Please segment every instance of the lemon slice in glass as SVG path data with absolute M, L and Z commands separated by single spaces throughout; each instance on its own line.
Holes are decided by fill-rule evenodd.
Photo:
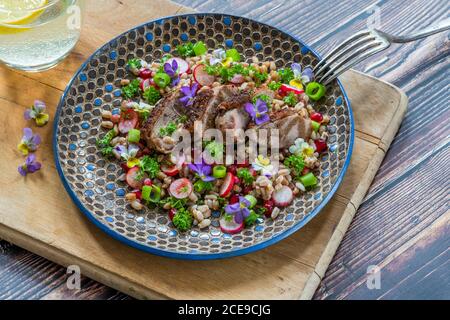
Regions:
M 11 33 L 25 30 L 27 28 L 20 28 L 8 27 L 4 25 L 11 25 L 24 26 L 32 22 L 38 18 L 44 11 L 43 7 L 48 3 L 48 0 L 0 0 L 0 24 L 5 24 L 2 26 L 0 26 L 0 33 Z

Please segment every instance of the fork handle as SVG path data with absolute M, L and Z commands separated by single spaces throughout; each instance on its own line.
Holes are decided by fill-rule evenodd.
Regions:
M 375 30 L 388 38 L 391 42 L 398 43 L 404 43 L 418 40 L 440 32 L 442 32 L 450 29 L 450 17 L 437 24 L 424 29 L 420 31 L 409 35 L 401 36 L 394 36 L 378 30 Z

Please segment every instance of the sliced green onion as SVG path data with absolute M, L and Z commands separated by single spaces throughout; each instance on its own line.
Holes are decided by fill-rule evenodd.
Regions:
M 218 165 L 213 168 L 213 177 L 218 178 L 216 179 L 224 178 L 226 175 L 227 171 L 226 167 L 222 165 Z
M 311 121 L 311 125 L 313 130 L 316 132 L 318 132 L 320 127 L 320 123 L 319 123 L 315 121 Z
M 202 193 L 205 189 L 205 183 L 203 181 L 199 180 L 194 183 L 194 190 L 199 193 Z
M 146 185 L 142 187 L 142 195 L 141 193 L 142 199 L 143 199 L 147 201 L 150 201 L 150 197 L 152 188 L 152 186 L 148 186 Z
M 241 57 L 238 51 L 236 51 L 238 50 L 233 48 L 226 51 L 226 57 L 230 58 L 235 62 L 239 62 L 241 59 Z
M 161 72 L 157 73 L 156 73 L 153 79 L 156 85 L 160 88 L 164 88 L 169 84 L 171 80 L 170 76 L 165 73 Z
M 257 199 L 254 196 L 250 195 L 246 195 L 245 198 L 246 199 L 250 202 L 250 207 L 248 208 L 253 208 L 256 204 L 257 203 Z
M 131 143 L 138 143 L 140 140 L 140 130 L 136 129 L 131 129 L 128 133 L 128 141 Z
M 149 202 L 159 203 L 161 196 L 161 191 L 160 187 L 156 186 L 157 185 L 147 186 L 146 185 L 142 187 L 142 195 L 141 193 L 142 199 L 143 199 Z
M 317 179 L 312 172 L 311 172 L 307 174 L 301 177 L 300 176 L 300 181 L 303 185 L 305 187 L 311 187 L 317 185 Z
M 196 56 L 200 56 L 206 53 L 207 51 L 207 49 L 205 45 L 202 41 L 197 41 L 199 42 L 195 43 L 193 49 Z
M 308 97 L 315 101 L 319 100 L 321 98 L 325 95 L 325 92 L 326 88 L 322 84 L 315 82 L 310 82 L 306 87 L 306 91 L 305 91 Z

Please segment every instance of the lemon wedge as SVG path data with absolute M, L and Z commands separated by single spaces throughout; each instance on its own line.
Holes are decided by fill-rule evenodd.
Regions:
M 18 25 L 16 26 L 26 25 L 34 21 L 43 13 L 45 9 L 39 9 L 45 6 L 48 2 L 48 0 L 0 0 L 0 24 L 11 25 Z M 0 33 L 12 33 L 22 31 L 27 29 L 25 28 L 16 28 L 4 26 L 0 26 Z

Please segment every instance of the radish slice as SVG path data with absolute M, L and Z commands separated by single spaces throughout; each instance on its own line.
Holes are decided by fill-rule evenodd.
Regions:
M 238 74 L 234 75 L 232 79 L 230 81 L 231 83 L 236 84 L 242 84 L 244 82 L 244 78 L 241 74 Z
M 284 186 L 278 190 L 274 191 L 272 197 L 276 206 L 281 207 L 285 207 L 289 205 L 292 201 L 294 196 L 292 191 L 288 186 Z
M 289 93 L 287 92 L 292 92 L 296 94 L 303 94 L 304 92 L 304 90 L 301 90 L 297 88 L 286 84 L 282 84 L 280 88 L 280 91 L 285 94 Z
M 220 197 L 225 197 L 229 196 L 232 190 L 235 183 L 235 177 L 232 173 L 228 172 L 226 176 L 222 185 L 219 193 Z
M 177 63 L 178 67 L 178 74 L 186 73 L 189 69 L 189 64 L 184 60 L 180 58 L 176 57 L 175 58 L 171 58 L 166 61 L 167 64 L 168 62 L 171 66 L 174 59 Z
M 145 180 L 146 176 L 144 175 L 141 179 L 137 179 L 137 177 L 139 169 L 138 167 L 134 167 L 130 169 L 129 169 L 126 175 L 126 181 L 129 186 L 134 189 L 141 189 L 141 188 L 143 185 L 143 181 Z
M 192 188 L 193 190 L 192 184 L 189 180 L 185 178 L 181 178 L 176 180 L 172 182 L 169 188 L 169 193 L 174 197 L 178 199 L 182 199 L 187 198 L 192 192 Z
M 243 230 L 244 226 L 244 222 L 243 222 L 239 224 L 234 221 L 234 219 L 232 219 L 229 221 L 226 220 L 224 215 L 222 217 L 219 221 L 220 227 L 222 232 L 229 234 L 234 234 L 238 233 Z
M 124 134 L 129 132 L 130 130 L 135 128 L 138 123 L 139 117 L 137 112 L 131 109 L 129 109 L 125 111 L 123 116 L 122 116 L 118 126 L 119 131 Z
M 179 173 L 179 170 L 177 166 L 176 165 L 168 166 L 166 164 L 162 164 L 164 165 L 161 165 L 161 171 L 168 176 L 174 176 Z
M 194 75 L 193 75 L 196 82 L 200 84 L 202 86 L 209 86 L 213 84 L 215 80 L 215 76 L 211 75 L 208 74 L 205 69 L 206 68 L 205 65 L 201 64 L 194 69 Z
M 140 87 L 143 92 L 152 85 L 152 79 L 147 79 L 143 80 L 140 84 Z

